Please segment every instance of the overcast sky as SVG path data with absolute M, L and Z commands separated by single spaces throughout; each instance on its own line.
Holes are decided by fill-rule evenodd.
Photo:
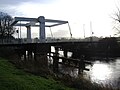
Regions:
M 83 38 L 84 37 L 83 26 L 84 23 L 85 27 L 85 33 L 86 37 L 89 36 L 90 36 L 90 21 L 91 23 L 92 31 L 94 32 L 94 36 L 100 36 L 98 37 L 105 36 L 109 36 L 114 34 L 116 32 L 112 29 L 113 27 L 113 20 L 111 17 L 114 13 L 116 11 L 116 7 L 120 5 L 118 0 L 0 0 L 0 11 L 6 12 L 14 17 L 16 16 L 29 17 L 34 17 L 36 18 L 40 16 L 45 16 L 45 18 L 50 19 L 56 19 L 65 20 L 69 21 L 71 28 L 73 36 L 74 37 L 79 37 Z M 53 35 L 56 36 L 70 36 L 69 33 L 68 26 L 66 25 L 64 25 L 58 28 L 57 27 L 53 28 L 52 27 Z M 33 30 L 32 33 L 35 37 L 35 35 L 38 36 L 38 32 Z M 50 33 L 48 27 L 47 30 L 47 36 L 50 36 Z M 22 35 L 25 35 L 25 31 L 23 31 L 24 34 Z

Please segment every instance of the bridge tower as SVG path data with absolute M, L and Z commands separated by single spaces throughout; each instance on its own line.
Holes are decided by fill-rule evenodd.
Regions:
M 39 18 L 38 16 L 38 20 L 40 24 L 38 25 L 40 25 L 39 28 L 39 38 L 40 42 L 45 42 L 46 41 L 45 38 L 46 40 L 45 29 L 45 17 L 44 16 L 40 16 Z
M 27 41 L 28 43 L 32 43 L 31 34 L 31 26 L 29 25 L 30 26 L 26 26 L 27 30 Z

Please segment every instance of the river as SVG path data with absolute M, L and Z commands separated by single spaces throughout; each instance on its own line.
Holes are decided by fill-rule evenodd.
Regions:
M 98 59 L 100 60 L 97 59 L 93 61 L 90 62 L 92 62 L 92 66 L 90 65 L 89 65 L 85 67 L 89 69 L 89 71 L 84 71 L 83 74 L 84 77 L 92 81 L 93 82 L 100 84 L 107 85 L 105 84 L 109 85 L 112 85 L 112 87 L 119 87 L 120 89 L 120 59 L 119 57 L 117 58 L 113 58 L 112 60 L 108 60 L 106 61 L 101 58 Z M 63 66 L 60 66 L 60 71 L 66 74 L 70 74 L 72 76 L 77 77 L 78 75 L 78 69 L 74 68 L 67 67 Z M 72 54 L 71 52 L 68 52 L 68 56 L 69 58 Z M 62 55 L 63 55 L 63 52 L 58 52 Z
M 105 85 L 106 84 L 113 85 L 111 86 L 117 87 L 115 86 L 119 87 L 118 86 L 120 87 L 120 58 L 114 58 L 114 60 L 110 61 L 106 61 L 108 62 L 101 60 L 102 61 L 98 60 L 97 60 L 93 62 L 93 66 L 89 67 L 91 66 L 86 66 L 91 69 L 89 70 L 91 71 L 85 72 L 86 74 L 85 75 L 93 82 L 95 82 L 101 84 L 101 83 Z

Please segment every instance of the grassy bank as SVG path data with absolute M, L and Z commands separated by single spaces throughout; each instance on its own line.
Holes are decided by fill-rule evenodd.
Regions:
M 56 81 L 51 78 L 47 78 L 47 79 L 42 77 L 33 75 L 30 73 L 28 73 L 16 68 L 16 67 L 5 59 L 0 58 L 0 90 L 74 90 L 65 86 L 68 86 L 74 88 L 77 90 L 120 90 L 119 88 L 113 89 L 112 85 L 107 85 L 105 86 L 101 84 L 102 85 L 99 85 L 95 83 L 90 83 L 92 82 L 83 78 L 84 77 L 73 78 L 68 75 L 64 75 L 63 77 L 59 78 L 57 76 L 57 79 L 59 82 Z M 64 83 L 64 85 L 62 84 L 60 83 Z
M 52 79 L 46 79 L 42 77 L 38 76 L 35 76 L 29 73 L 27 73 L 21 70 L 15 68 L 13 64 L 9 63 L 7 60 L 0 58 L 0 90 L 73 90 L 71 89 L 66 87 L 60 83 L 55 81 Z

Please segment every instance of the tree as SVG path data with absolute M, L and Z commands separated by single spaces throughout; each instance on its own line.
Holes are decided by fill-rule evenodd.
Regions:
M 120 10 L 117 6 L 117 11 L 115 12 L 113 17 L 112 17 L 115 21 L 114 29 L 118 32 L 117 33 L 113 35 L 117 35 L 120 34 Z
M 12 35 L 13 35 L 15 30 L 14 30 L 13 26 L 10 25 L 11 21 L 12 23 L 13 18 L 9 15 L 6 13 L 0 12 L 0 39 L 4 39 L 12 37 Z

